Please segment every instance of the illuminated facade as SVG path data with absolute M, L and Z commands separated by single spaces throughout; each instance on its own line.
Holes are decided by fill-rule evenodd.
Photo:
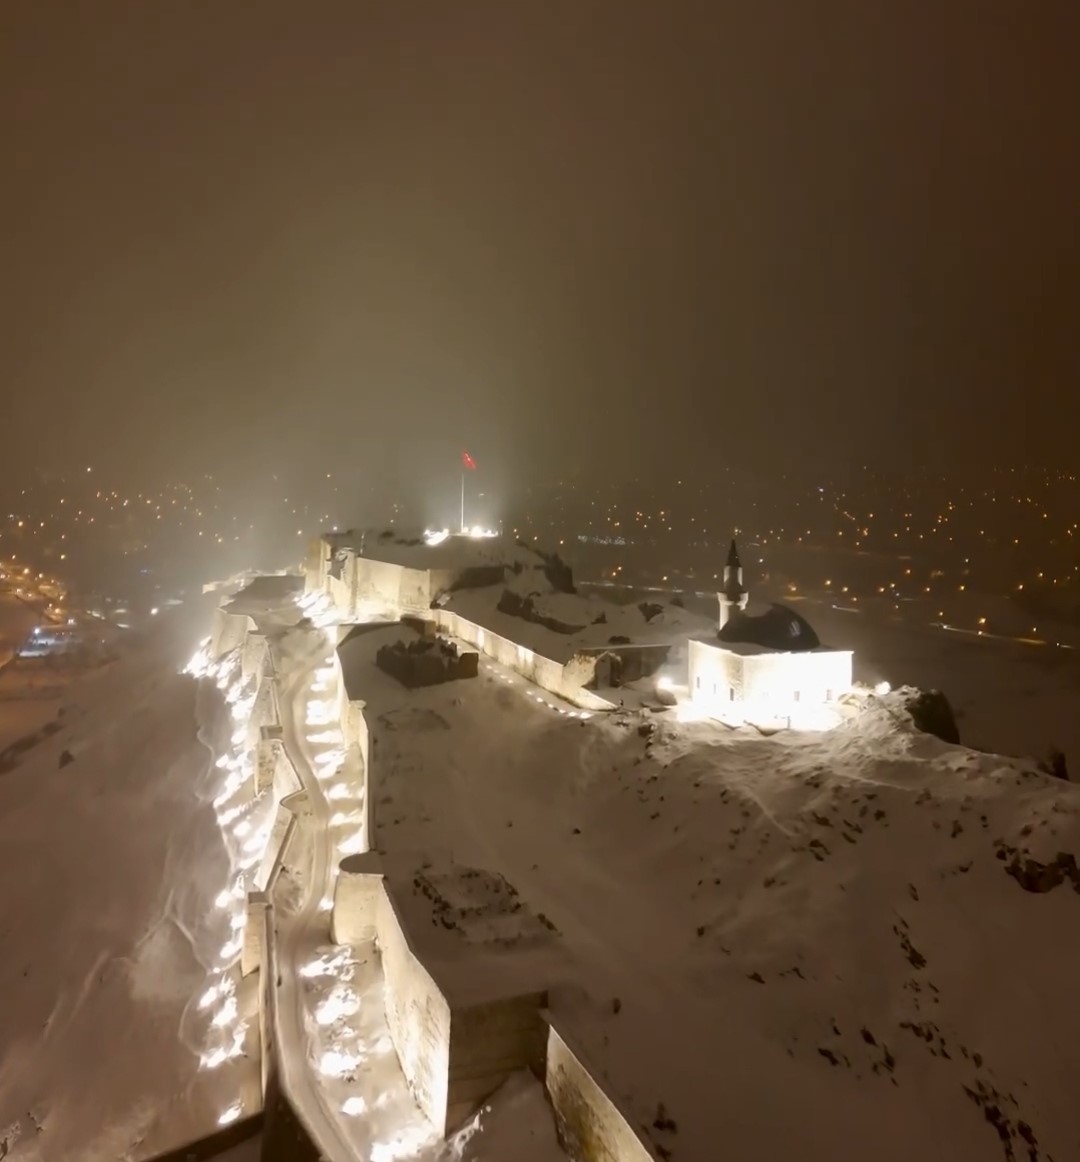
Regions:
M 800 615 L 785 606 L 774 605 L 762 615 L 747 616 L 748 592 L 744 586 L 742 566 L 733 540 L 725 567 L 723 588 L 718 594 L 719 609 L 716 639 L 689 641 L 688 672 L 689 697 L 704 711 L 735 718 L 801 718 L 827 707 L 852 688 L 853 651 L 824 648 L 810 625 Z
M 692 639 L 689 644 L 689 686 L 691 699 L 708 704 L 750 704 L 763 711 L 788 715 L 792 706 L 829 704 L 851 689 L 853 652 L 819 647 L 815 650 L 788 652 L 747 643 L 722 644 Z

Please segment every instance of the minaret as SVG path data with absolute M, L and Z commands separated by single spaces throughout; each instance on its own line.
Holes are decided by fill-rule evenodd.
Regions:
M 742 613 L 746 608 L 749 594 L 743 585 L 743 570 L 734 538 L 731 542 L 724 570 L 723 588 L 718 594 L 719 607 L 718 630 L 722 630 L 735 612 Z

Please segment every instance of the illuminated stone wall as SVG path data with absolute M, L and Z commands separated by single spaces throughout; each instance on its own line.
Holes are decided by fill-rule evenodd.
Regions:
M 423 932 L 418 947 L 401 919 L 382 871 L 386 857 L 372 852 L 345 857 L 335 884 L 331 934 L 335 943 L 356 945 L 374 941 L 381 955 L 387 1022 L 402 1070 L 422 1112 L 444 1136 L 459 1128 L 512 1073 L 525 1067 L 542 1073 L 548 1028 L 542 1014 L 548 996 L 534 987 L 515 993 L 504 978 L 493 999 L 485 999 L 483 989 L 464 998 L 459 991 L 448 991 L 439 978 L 444 969 L 425 967 Z M 492 969 L 489 958 L 483 971 Z
M 351 585 L 348 577 L 336 577 L 327 575 L 325 582 L 324 590 L 330 598 L 339 614 L 344 617 L 349 617 L 353 616 Z
M 356 604 L 363 603 L 406 611 L 423 611 L 429 609 L 431 602 L 431 576 L 429 571 L 405 568 L 399 565 L 363 557 L 354 556 L 349 563 L 355 575 L 353 595 Z M 355 608 L 348 608 L 350 616 L 355 613 Z
M 719 649 L 705 642 L 690 640 L 689 645 L 689 689 L 692 700 L 709 702 L 731 700 L 731 691 L 734 691 L 734 701 L 743 698 L 743 659 L 730 651 Z
M 564 664 L 542 656 L 528 647 L 512 641 L 449 610 L 440 609 L 432 611 L 442 631 L 467 643 L 544 689 L 583 709 L 596 710 L 612 710 L 612 704 L 584 687 L 584 682 L 590 680 L 595 670 L 595 659 L 587 659 L 577 656 Z
M 411 948 L 397 914 L 389 898 L 381 870 L 381 857 L 373 852 L 344 858 L 336 881 L 332 914 L 332 937 L 335 943 L 355 945 L 375 941 L 380 951 L 384 981 L 384 1003 L 389 1030 L 402 1070 L 422 1112 L 437 1127 L 445 1127 L 447 1117 L 451 1015 L 449 1003 Z
M 852 651 L 822 650 L 791 653 L 772 651 L 743 655 L 710 643 L 693 640 L 689 644 L 689 687 L 691 699 L 705 703 L 744 702 L 766 705 L 819 704 L 833 701 L 852 687 Z
M 450 1005 L 430 975 L 411 950 L 401 925 L 384 886 L 377 900 L 377 927 L 384 977 L 384 1001 L 389 1029 L 404 1075 L 422 1111 L 435 1126 L 445 1132 L 447 1123 L 449 1076 L 448 1070 L 451 1023 Z
M 850 690 L 852 682 L 852 653 L 848 651 L 819 650 L 821 651 L 754 655 L 744 659 L 744 680 L 745 696 L 752 700 L 773 700 L 809 703 L 821 703 L 834 700 L 841 694 Z
M 256 730 L 268 725 L 279 724 L 280 716 L 276 676 L 266 672 L 265 666 L 257 680 L 256 696 L 251 712 L 249 725 Z
M 370 742 L 369 730 L 364 710 L 367 702 L 359 699 L 347 701 L 343 717 L 343 731 L 347 745 L 357 745 L 362 762 L 366 773 L 369 764 Z
M 331 556 L 331 546 L 323 537 L 316 537 L 309 542 L 304 561 L 305 592 L 321 592 L 325 591 Z
M 269 664 L 268 659 L 269 648 L 265 634 L 250 631 L 246 635 L 241 655 L 241 675 L 245 681 L 255 677 L 260 677 Z
M 493 1002 L 453 1008 L 451 1014 L 447 1103 L 445 1132 L 452 1132 L 468 1120 L 478 1108 L 513 1072 L 527 1067 L 538 1073 L 543 1069 L 548 1029 L 541 1013 L 548 999 L 545 992 L 530 992 L 499 999 Z
M 367 852 L 348 856 L 342 860 L 335 884 L 331 922 L 332 938 L 335 944 L 353 945 L 375 939 L 378 919 L 378 901 L 382 891 L 381 857 L 377 853 Z
M 220 608 L 215 610 L 213 617 L 210 650 L 210 657 L 216 659 L 244 645 L 249 631 L 255 630 L 255 623 L 248 615 L 229 613 Z
M 573 1162 L 658 1162 L 654 1154 L 611 1100 L 580 1057 L 569 1046 L 563 1035 L 552 1025 L 548 1031 L 545 1083 L 555 1114 L 561 1144 Z

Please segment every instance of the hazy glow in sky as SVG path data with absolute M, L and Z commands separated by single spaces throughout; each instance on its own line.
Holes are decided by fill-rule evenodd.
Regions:
M 1017 20 L 1014 0 L 945 4 L 713 5 L 677 0 L 658 15 L 655 3 L 516 5 L 480 0 L 463 7 L 327 4 L 309 12 L 286 0 L 263 0 L 258 21 L 242 6 L 118 5 L 105 0 L 79 13 L 51 4 L 13 6 L 0 37 L 0 116 L 9 154 L 0 200 L 10 230 L 3 267 L 5 419 L 48 436 L 16 443 L 23 460 L 83 461 L 88 447 L 111 466 L 189 472 L 230 460 L 256 474 L 278 457 L 299 473 L 348 459 L 389 480 L 417 474 L 469 447 L 484 467 L 486 485 L 584 466 L 665 470 L 689 458 L 789 462 L 1073 454 L 1072 425 L 1060 422 L 1078 372 L 1072 322 L 1080 305 L 1080 235 L 1073 227 L 1080 168 L 1080 75 L 1073 65 L 1080 6 L 1040 4 Z

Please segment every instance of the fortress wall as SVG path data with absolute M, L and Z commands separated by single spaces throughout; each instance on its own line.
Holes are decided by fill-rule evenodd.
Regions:
M 511 1073 L 526 1066 L 544 1078 L 565 1147 L 574 1162 L 658 1162 L 604 1090 L 603 1084 L 545 1012 L 546 994 L 534 990 L 456 1005 L 425 964 L 402 921 L 380 867 L 380 855 L 370 852 L 344 859 L 336 883 L 331 919 L 333 941 L 358 945 L 374 940 L 381 956 L 388 1027 L 404 1073 L 422 1111 L 445 1136 L 461 1125 Z M 256 777 L 259 788 L 271 791 L 279 807 L 249 898 L 242 956 L 243 973 L 260 972 L 260 1025 L 264 1102 L 263 1159 L 267 1162 L 314 1162 L 325 1157 L 298 1104 L 289 1095 L 288 1071 L 308 1066 L 282 1060 L 279 1043 L 277 932 L 270 892 L 310 805 L 282 742 L 275 695 L 260 701 Z M 567 682 L 566 667 L 447 611 L 436 611 L 442 629 L 468 642 L 550 692 L 594 710 L 611 704 Z M 224 614 L 215 621 L 214 646 L 220 653 L 242 646 L 248 671 L 273 695 L 272 658 L 265 638 L 261 645 L 250 618 Z M 370 742 L 363 701 L 346 699 L 339 658 L 334 651 L 334 703 L 348 747 L 355 746 L 363 765 L 365 802 L 370 799 Z
M 443 1134 L 447 1132 L 449 1073 L 449 1050 L 452 1016 L 449 1003 L 425 967 L 413 952 L 399 919 L 386 891 L 385 882 L 381 882 L 376 899 L 376 942 L 380 952 L 384 977 L 384 1002 L 389 1029 L 404 1075 L 423 1113 Z
M 384 983 L 384 1000 L 390 1033 L 402 1070 L 421 1110 L 445 1137 L 457 1130 L 512 1073 L 526 1067 L 542 1073 L 547 1031 L 541 1015 L 547 995 L 534 989 L 501 995 L 486 1001 L 462 1003 L 446 991 L 426 966 L 396 908 L 377 853 L 367 853 L 342 860 L 333 902 L 332 937 L 336 943 L 361 944 L 373 941 L 380 954 Z
M 524 678 L 579 708 L 594 711 L 610 710 L 614 705 L 582 686 L 592 675 L 588 666 L 583 667 L 574 659 L 564 664 L 545 657 L 531 649 L 498 634 L 450 610 L 437 609 L 431 611 L 441 631 L 468 643 L 489 657 L 513 670 Z
M 211 642 L 209 651 L 211 659 L 215 660 L 245 644 L 249 631 L 254 631 L 256 627 L 251 617 L 245 614 L 231 614 L 220 608 L 214 611 L 212 623 Z
M 548 1014 L 548 1033 L 545 1076 L 545 1086 L 554 1109 L 561 1144 L 573 1162 L 658 1162 L 657 1156 L 633 1127 L 631 1122 L 606 1093 L 602 1082 L 573 1048 L 565 1032 L 558 1030 Z
M 349 617 L 353 616 L 351 586 L 349 576 L 352 568 L 348 568 L 342 578 L 327 575 L 323 589 L 329 596 L 340 615 L 344 617 Z

